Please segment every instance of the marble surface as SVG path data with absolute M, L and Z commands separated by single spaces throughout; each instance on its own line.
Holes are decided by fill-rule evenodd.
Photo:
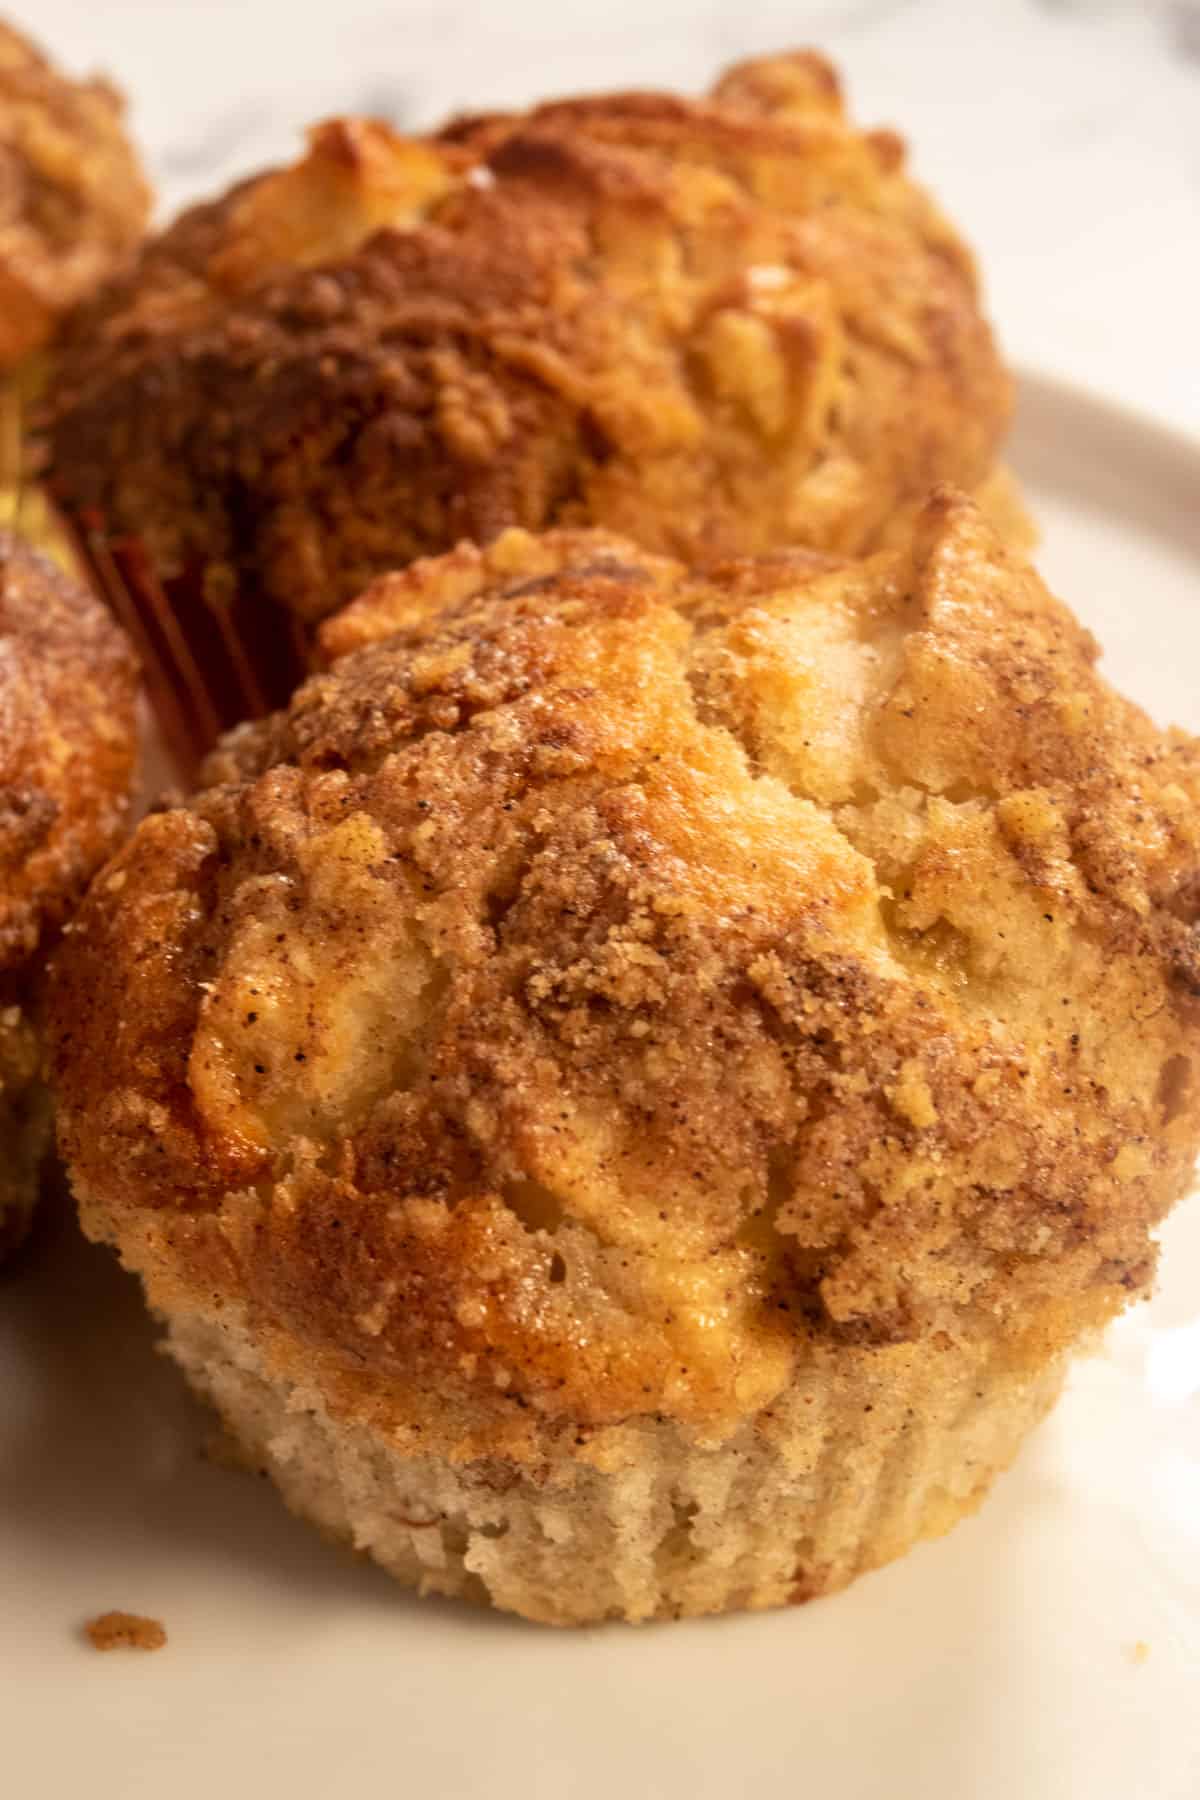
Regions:
M 900 125 L 913 146 L 914 166 L 969 234 L 983 261 L 992 309 L 1011 355 L 1200 434 L 1200 0 L 681 0 L 513 0 L 488 8 L 456 0 L 340 0 L 331 7 L 277 0 L 16 0 L 15 13 L 74 68 L 104 67 L 126 86 L 166 212 L 261 164 L 291 154 L 304 123 L 333 111 L 364 110 L 418 127 L 457 107 L 514 103 L 565 90 L 655 84 L 699 89 L 720 64 L 741 55 L 809 41 L 827 49 L 840 63 L 859 119 Z

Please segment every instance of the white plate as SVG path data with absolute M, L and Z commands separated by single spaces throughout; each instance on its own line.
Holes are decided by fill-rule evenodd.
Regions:
M 420 1800 L 826 1795 L 838 1800 L 1197 1800 L 1200 1772 L 1200 1211 L 1193 1202 L 1167 1228 L 1161 1292 L 1152 1306 L 1117 1324 L 1104 1355 L 1079 1366 L 1066 1398 L 976 1519 L 840 1596 L 789 1612 L 667 1626 L 560 1634 L 444 1603 L 415 1601 L 289 1519 L 267 1485 L 203 1461 L 204 1422 L 154 1348 L 129 1280 L 53 1218 L 0 1294 L 0 1793 L 113 1800 L 212 1800 L 214 1795 L 287 1794 L 289 1800 L 401 1794 Z M 1041 560 L 1052 581 L 1107 643 L 1109 672 L 1161 717 L 1200 727 L 1200 447 L 1050 382 L 1028 380 L 1014 458 L 1046 531 Z M 163 1618 L 171 1640 L 163 1654 L 96 1656 L 78 1637 L 82 1620 L 111 1607 Z

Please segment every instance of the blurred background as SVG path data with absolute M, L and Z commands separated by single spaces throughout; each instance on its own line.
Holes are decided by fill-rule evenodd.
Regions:
M 984 266 L 992 309 L 1011 355 L 1200 433 L 1200 0 L 581 0 L 512 0 L 490 7 L 454 0 L 130 0 L 8 0 L 15 18 L 74 70 L 101 68 L 126 88 L 166 213 L 264 163 L 292 155 L 303 124 L 337 111 L 363 111 L 418 129 L 454 110 L 512 104 L 571 90 L 654 85 L 700 90 L 722 63 L 747 54 L 807 43 L 826 49 L 839 63 L 856 118 L 899 127 L 911 143 L 914 167 L 974 243 Z

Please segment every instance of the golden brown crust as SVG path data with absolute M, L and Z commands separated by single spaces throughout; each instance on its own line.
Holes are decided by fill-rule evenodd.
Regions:
M 80 324 L 45 418 L 56 481 L 74 508 L 98 508 L 116 532 L 139 532 L 166 573 L 204 563 L 316 622 L 378 573 L 467 537 L 485 542 L 506 526 L 608 525 L 653 550 L 685 555 L 754 553 L 795 542 L 858 553 L 943 478 L 972 488 L 986 477 L 1008 413 L 1009 387 L 978 305 L 974 271 L 962 243 L 904 172 L 901 140 L 848 125 L 828 65 L 798 54 L 734 68 L 705 101 L 634 93 L 549 104 L 527 114 L 458 121 L 436 138 L 408 141 L 365 121 L 339 120 L 314 130 L 307 157 L 182 217 Z
M 0 978 L 19 974 L 61 926 L 97 867 L 112 850 L 128 818 L 136 755 L 136 666 L 128 643 L 102 606 L 75 581 L 18 541 L 0 533 Z
M 765 1405 L 810 1358 L 842 1346 L 1002 1336 L 1038 1360 L 1145 1288 L 1154 1262 L 1149 1230 L 1186 1183 L 1200 1127 L 1195 1067 L 1200 754 L 1191 739 L 1163 735 L 1094 673 L 1094 643 L 961 497 L 932 500 L 905 549 L 842 567 L 806 554 L 691 574 L 599 533 L 511 534 L 384 579 L 324 634 L 334 666 L 301 689 L 287 714 L 231 736 L 189 807 L 148 818 L 93 890 L 58 961 L 56 1009 L 61 1135 L 90 1231 L 112 1237 L 166 1308 L 242 1310 L 284 1374 L 416 1450 L 537 1458 L 552 1435 L 654 1414 L 716 1436 Z
M 30 41 L 0 19 L 0 371 L 9 369 L 47 342 L 66 313 L 89 295 L 127 260 L 143 233 L 151 196 L 123 126 L 123 101 L 110 83 L 97 79 L 74 83 L 58 72 Z

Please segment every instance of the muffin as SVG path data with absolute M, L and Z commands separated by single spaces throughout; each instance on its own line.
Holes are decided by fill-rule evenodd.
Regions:
M 127 817 L 135 764 L 135 666 L 129 646 L 98 602 L 30 549 L 0 534 L 0 1256 L 14 1247 L 26 1231 L 50 1134 L 49 1104 L 41 1081 L 40 997 L 45 955 L 94 872 L 114 848 Z
M 0 20 L 0 366 L 10 370 L 48 343 L 67 311 L 85 299 L 130 256 L 145 229 L 151 196 L 124 127 L 122 98 L 106 80 L 72 81 L 57 71 L 38 49 L 9 25 Z
M 382 579 L 321 634 L 329 662 L 279 715 L 231 734 L 189 804 L 147 818 L 97 882 L 56 962 L 53 1014 L 62 1142 L 87 1229 L 140 1274 L 176 1360 L 293 1509 L 375 1557 L 404 1583 L 560 1624 L 773 1606 L 831 1591 L 969 1512 L 1054 1398 L 1070 1351 L 1152 1283 L 1155 1225 L 1189 1180 L 1200 1121 L 1193 1061 L 1200 978 L 1200 749 L 1184 735 L 1164 735 L 1095 673 L 1095 643 L 963 497 L 939 491 L 898 546 L 856 563 L 796 552 L 692 572 L 599 531 L 504 534 Z
M 98 302 L 76 332 L 54 383 L 43 420 L 55 491 L 91 534 L 106 529 L 114 553 L 100 573 L 128 585 L 168 661 L 164 619 L 181 635 L 193 664 L 175 682 L 192 709 L 194 741 L 288 696 L 319 621 L 380 573 L 508 528 L 597 525 L 625 532 L 646 549 L 684 556 L 758 553 L 798 543 L 841 554 L 870 550 L 942 479 L 973 489 L 989 479 L 1009 411 L 1009 383 L 980 309 L 975 269 L 958 236 L 906 174 L 901 139 L 850 125 L 828 64 L 798 53 L 735 67 L 702 102 L 642 93 L 568 100 L 522 114 L 460 119 L 428 139 L 404 139 L 381 124 L 343 118 L 314 129 L 304 158 L 183 215 Z
M 0 489 L 6 494 L 9 521 L 18 511 L 30 535 L 49 536 L 49 516 L 33 491 L 21 487 L 23 427 L 44 372 L 40 358 L 70 309 L 84 300 L 130 256 L 146 225 L 150 195 L 123 124 L 123 103 L 114 88 L 100 79 L 74 83 L 57 71 L 33 44 L 0 18 Z

